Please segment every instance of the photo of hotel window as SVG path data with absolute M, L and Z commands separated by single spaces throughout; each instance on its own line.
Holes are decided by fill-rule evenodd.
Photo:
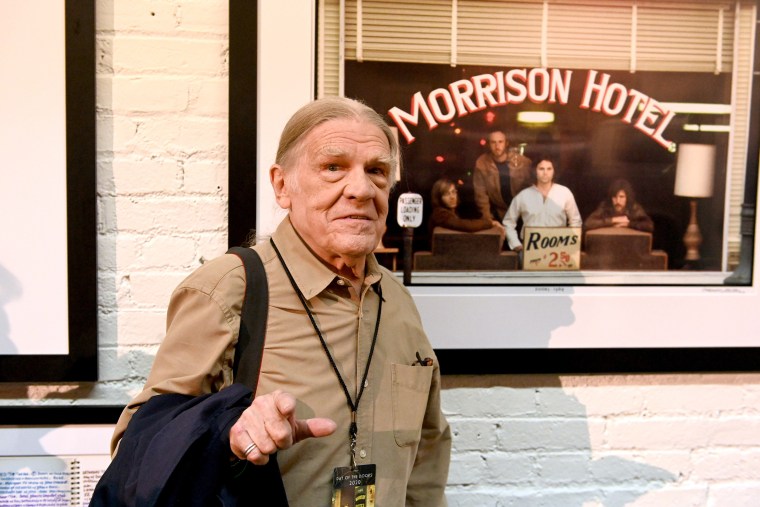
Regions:
M 477 158 L 488 151 L 489 132 L 504 131 L 511 148 L 532 160 L 548 152 L 556 161 L 557 182 L 571 189 L 584 220 L 605 200 L 611 183 L 622 178 L 630 183 L 637 201 L 653 221 L 654 229 L 643 245 L 666 261 L 641 265 L 644 272 L 657 264 L 659 273 L 627 273 L 629 283 L 721 284 L 739 265 L 741 212 L 745 194 L 754 40 L 754 2 L 596 2 L 494 1 L 386 2 L 362 0 L 321 0 L 318 7 L 317 95 L 344 95 L 361 99 L 386 116 L 390 124 L 398 129 L 403 159 L 383 246 L 402 247 L 402 230 L 395 221 L 395 199 L 399 193 L 413 191 L 425 197 L 425 220 L 430 215 L 430 188 L 442 177 L 456 182 L 459 198 L 458 214 L 465 218 L 480 218 L 473 190 L 473 172 Z M 424 227 L 414 235 L 414 252 L 431 250 L 431 239 Z M 593 283 L 594 273 L 581 265 L 582 277 L 566 279 L 573 283 Z M 482 269 L 468 270 L 464 261 L 462 283 L 471 283 Z M 521 283 L 517 274 L 502 273 L 501 283 Z M 700 236 L 697 243 L 686 235 L 697 226 Z M 691 181 L 690 189 L 677 182 Z M 592 241 L 618 241 L 596 237 Z M 623 262 L 622 272 L 632 268 Z

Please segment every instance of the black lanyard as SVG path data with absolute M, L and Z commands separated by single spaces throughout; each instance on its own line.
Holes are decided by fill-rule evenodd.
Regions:
M 378 306 L 377 317 L 368 358 L 355 402 L 352 400 L 346 384 L 332 356 L 320 330 L 303 294 L 298 287 L 279 250 L 271 237 L 270 242 L 276 253 L 292 286 L 308 315 L 314 329 L 318 336 L 322 346 L 344 392 L 349 407 L 351 411 L 351 423 L 349 429 L 349 434 L 351 457 L 351 467 L 356 468 L 355 451 L 358 429 L 356 421 L 356 416 L 360 400 L 364 391 L 365 386 L 378 335 L 379 326 L 381 318 L 381 312 L 383 299 L 381 286 L 378 282 L 375 287 L 379 298 Z

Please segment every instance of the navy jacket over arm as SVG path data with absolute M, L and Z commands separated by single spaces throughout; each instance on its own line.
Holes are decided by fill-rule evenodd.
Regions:
M 90 506 L 154 506 L 185 505 L 189 506 L 288 505 L 275 455 L 270 456 L 270 463 L 260 467 L 244 461 L 232 466 L 229 438 L 230 428 L 251 402 L 251 390 L 241 384 L 234 384 L 219 392 L 196 397 L 177 394 L 164 394 L 153 397 L 136 412 L 119 445 L 118 452 L 96 487 Z

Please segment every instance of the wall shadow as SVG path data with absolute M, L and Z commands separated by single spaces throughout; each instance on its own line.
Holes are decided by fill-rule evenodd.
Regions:
M 0 355 L 12 355 L 18 350 L 11 339 L 11 333 L 10 320 L 5 309 L 8 304 L 12 301 L 19 298 L 23 293 L 23 289 L 17 277 L 0 263 Z
M 444 410 L 452 427 L 454 443 L 447 495 L 450 506 L 486 505 L 531 507 L 603 505 L 607 507 L 623 507 L 650 491 L 659 489 L 676 480 L 677 476 L 665 469 L 619 455 L 613 451 L 592 448 L 589 417 L 586 406 L 563 388 L 561 374 L 488 374 L 484 375 L 444 375 L 442 379 Z M 517 297 L 512 307 L 498 315 L 499 325 L 494 322 L 493 329 L 499 329 L 506 347 L 531 344 L 538 348 L 549 347 L 554 330 L 574 324 L 572 288 L 570 294 L 552 297 L 551 314 L 546 315 L 538 297 Z M 530 325 L 510 328 L 502 323 L 508 321 L 511 315 Z

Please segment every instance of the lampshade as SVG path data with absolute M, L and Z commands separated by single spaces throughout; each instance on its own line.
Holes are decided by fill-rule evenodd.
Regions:
M 714 169 L 715 163 L 715 146 L 700 144 L 681 144 L 678 148 L 677 164 L 674 195 L 697 198 L 712 196 L 713 192 Z

